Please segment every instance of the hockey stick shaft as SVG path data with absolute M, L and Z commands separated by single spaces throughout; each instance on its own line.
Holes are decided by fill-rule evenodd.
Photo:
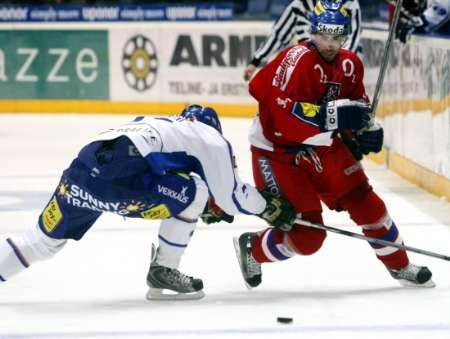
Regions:
M 385 47 L 380 66 L 380 69 L 375 89 L 373 97 L 372 106 L 372 113 L 375 114 L 378 104 L 379 98 L 381 93 L 381 89 L 383 85 L 385 75 L 389 60 L 389 57 L 391 48 L 399 18 L 403 0 L 397 0 L 393 18 L 390 29 L 389 28 L 388 38 Z
M 302 225 L 310 227 L 324 230 L 351 237 L 367 241 L 375 244 L 392 247 L 432 257 L 448 261 L 450 261 L 450 256 L 445 255 L 417 248 L 380 239 L 370 237 L 360 234 L 328 226 L 324 225 L 316 224 L 297 218 L 295 221 L 296 224 Z

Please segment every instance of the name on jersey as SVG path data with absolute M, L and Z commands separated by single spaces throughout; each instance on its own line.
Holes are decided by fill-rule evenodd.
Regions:
M 309 51 L 306 47 L 299 45 L 290 49 L 278 67 L 275 73 L 272 84 L 273 86 L 278 87 L 282 90 L 284 90 L 289 82 L 290 79 L 299 60 L 305 53 Z
M 158 186 L 158 192 L 170 198 L 178 201 L 184 204 L 185 204 L 189 201 L 189 197 L 185 195 L 187 194 L 186 193 L 188 186 L 183 186 L 181 192 L 177 192 L 165 186 L 159 185 Z

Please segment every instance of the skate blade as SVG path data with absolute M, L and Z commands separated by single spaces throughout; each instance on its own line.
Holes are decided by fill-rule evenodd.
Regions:
M 403 287 L 414 288 L 433 288 L 436 286 L 434 282 L 431 279 L 426 282 L 422 284 L 418 284 L 411 282 L 407 280 L 402 279 L 398 279 L 398 281 Z
M 244 276 L 244 272 L 242 270 L 241 256 L 240 252 L 239 239 L 238 237 L 233 237 L 233 243 L 235 248 L 235 252 L 238 262 L 241 273 L 245 284 L 248 290 L 251 290 L 253 287 L 247 283 L 247 282 Z
M 203 298 L 206 294 L 201 290 L 196 292 L 186 293 L 179 293 L 171 290 L 154 288 L 150 288 L 146 295 L 146 300 L 195 300 Z

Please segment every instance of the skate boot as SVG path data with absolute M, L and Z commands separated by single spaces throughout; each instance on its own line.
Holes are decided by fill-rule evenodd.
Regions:
M 409 265 L 402 269 L 398 270 L 389 270 L 389 272 L 394 279 L 398 280 L 401 285 L 407 287 L 424 287 L 429 288 L 436 287 L 434 283 L 431 279 L 432 275 L 431 271 L 425 266 L 418 266 L 413 264 L 409 264 Z
M 244 233 L 238 237 L 233 238 L 235 250 L 236 254 L 245 283 L 248 289 L 258 286 L 262 280 L 261 264 L 257 262 L 253 257 L 251 253 L 252 249 L 252 240 L 258 234 L 249 232 L 248 233 Z
M 152 260 L 149 271 L 147 275 L 147 284 L 149 287 L 146 297 L 149 300 L 184 300 L 199 299 L 204 297 L 203 286 L 202 280 L 188 276 L 175 269 L 158 265 L 156 261 L 157 253 L 153 244 L 152 247 Z

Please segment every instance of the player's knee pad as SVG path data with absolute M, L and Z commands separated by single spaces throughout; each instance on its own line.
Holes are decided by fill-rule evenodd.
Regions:
M 300 225 L 295 225 L 291 231 L 285 234 L 285 238 L 284 240 L 288 248 L 292 250 L 301 255 L 309 255 L 313 254 L 318 251 L 321 247 L 326 237 L 326 232 L 322 230 Z M 321 215 L 321 212 L 317 211 L 318 212 L 308 212 L 302 214 L 302 218 L 313 223 L 321 224 L 323 223 Z
M 340 202 L 340 206 L 347 211 L 354 222 L 359 225 L 366 225 L 375 223 L 387 214 L 387 209 L 382 199 L 368 186 L 368 189 L 364 189 L 364 187 L 360 187 L 351 192 Z
M 180 213 L 176 216 L 186 221 L 190 221 L 192 222 L 197 220 L 200 215 L 203 211 L 207 202 L 209 194 L 207 185 L 201 178 L 195 175 L 191 175 L 190 177 L 194 182 L 196 190 L 195 195 L 190 205 Z
M 19 236 L 11 237 L 11 240 L 15 245 L 17 249 L 29 263 L 49 259 L 63 248 L 67 241 L 66 239 L 57 239 L 51 238 L 43 233 L 41 229 L 37 225 L 27 230 L 27 231 Z

